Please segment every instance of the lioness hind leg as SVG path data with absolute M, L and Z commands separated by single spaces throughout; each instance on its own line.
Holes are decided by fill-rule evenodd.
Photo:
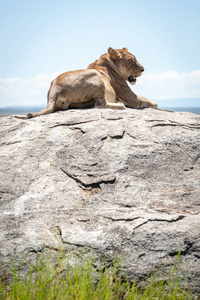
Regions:
M 122 102 L 114 103 L 108 101 L 104 99 L 98 99 L 100 100 L 96 100 L 95 103 L 94 107 L 104 108 L 119 109 L 124 109 L 126 108 L 124 104 Z

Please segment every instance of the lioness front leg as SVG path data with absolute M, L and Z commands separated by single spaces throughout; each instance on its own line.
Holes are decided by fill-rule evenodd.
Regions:
M 158 104 L 157 106 L 157 103 L 154 102 L 147 99 L 147 98 L 137 95 L 138 105 L 139 103 L 139 108 L 148 107 L 157 108 Z
M 132 108 L 139 108 L 148 107 L 157 108 L 157 104 L 154 102 L 149 100 L 144 97 L 137 95 L 133 92 L 127 84 L 124 84 L 122 87 L 117 90 L 117 95 L 119 99 L 121 99 L 126 106 Z
M 94 107 L 104 108 L 119 109 L 124 109 L 126 108 L 124 104 L 122 102 L 114 103 L 108 101 L 104 99 L 98 99 L 100 100 L 96 100 L 95 103 Z

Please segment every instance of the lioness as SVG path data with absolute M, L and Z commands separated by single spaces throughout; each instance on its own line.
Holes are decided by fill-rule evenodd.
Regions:
M 110 47 L 107 53 L 103 55 L 97 60 L 88 66 L 87 70 L 80 70 L 67 72 L 60 75 L 52 81 L 51 86 L 48 92 L 48 102 L 47 107 L 37 113 L 29 113 L 26 118 L 30 118 L 51 113 L 57 110 L 64 110 L 70 107 L 89 107 L 89 106 L 119 109 L 124 109 L 125 106 L 133 108 L 150 107 L 156 108 L 157 104 L 145 98 L 135 94 L 128 85 L 126 81 L 127 81 L 134 85 L 137 77 L 141 75 L 145 68 L 138 62 L 133 54 L 129 53 L 127 48 L 119 49 L 115 50 Z

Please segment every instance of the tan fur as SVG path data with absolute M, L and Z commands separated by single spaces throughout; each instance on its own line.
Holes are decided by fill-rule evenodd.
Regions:
M 136 95 L 130 88 L 127 83 L 128 80 L 131 84 L 134 84 L 137 77 L 141 75 L 144 70 L 143 66 L 136 60 L 135 56 L 128 52 L 128 48 L 118 49 L 113 49 L 110 47 L 107 53 L 103 55 L 97 60 L 94 63 L 90 64 L 86 70 L 80 70 L 67 72 L 60 75 L 52 81 L 51 86 L 48 92 L 48 103 L 46 108 L 37 113 L 28 114 L 26 118 L 31 118 L 33 117 L 47 114 L 57 110 L 64 110 L 70 107 L 100 107 L 109 108 L 124 109 L 125 106 L 133 108 L 150 107 L 156 108 L 157 104 L 143 97 Z

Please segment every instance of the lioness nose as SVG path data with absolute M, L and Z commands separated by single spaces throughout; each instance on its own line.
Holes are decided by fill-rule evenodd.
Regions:
M 144 67 L 141 67 L 141 72 L 145 71 L 144 70 Z

